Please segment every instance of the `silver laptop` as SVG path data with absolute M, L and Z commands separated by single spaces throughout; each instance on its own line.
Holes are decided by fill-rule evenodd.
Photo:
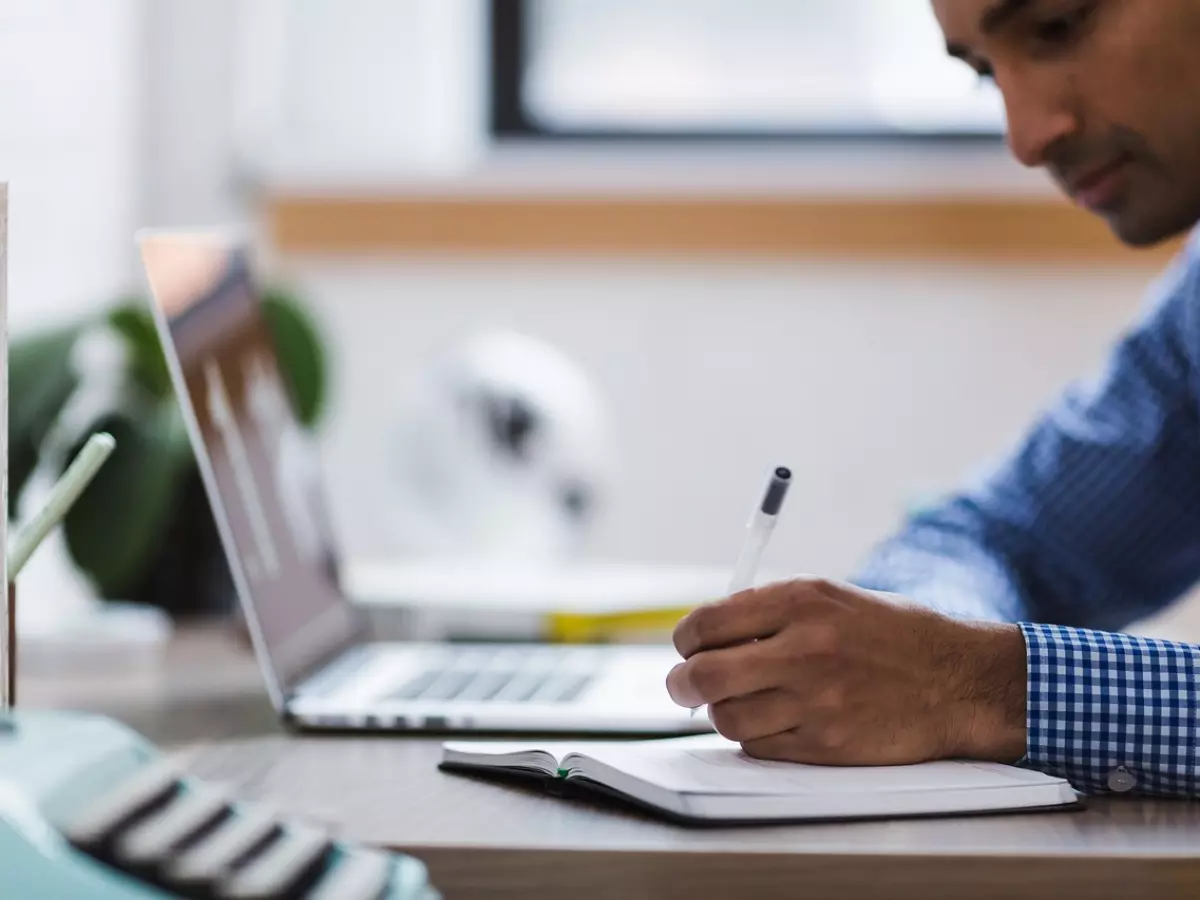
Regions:
M 289 726 L 303 729 L 454 730 L 529 732 L 685 733 L 712 729 L 705 715 L 693 717 L 670 702 L 664 678 L 678 658 L 668 646 L 561 646 L 541 644 L 437 644 L 370 641 L 361 614 L 340 591 L 338 559 L 329 527 L 315 447 L 295 416 L 263 315 L 245 241 L 224 232 L 150 232 L 138 234 L 159 334 L 270 697 Z

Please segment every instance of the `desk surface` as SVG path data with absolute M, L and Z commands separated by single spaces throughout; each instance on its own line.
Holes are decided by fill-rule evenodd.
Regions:
M 186 752 L 187 764 L 202 775 L 235 784 L 243 794 L 274 803 L 298 816 L 318 820 L 353 838 L 406 850 L 428 861 L 436 883 L 452 898 L 490 891 L 507 896 L 721 896 L 925 897 L 946 895 L 1047 897 L 1080 896 L 1196 896 L 1200 889 L 1200 803 L 1116 799 L 1092 801 L 1083 812 L 744 829 L 687 829 L 664 824 L 638 813 L 547 797 L 531 791 L 437 771 L 440 749 L 437 739 L 314 737 L 267 737 Z
M 292 737 L 281 733 L 249 651 L 226 627 L 183 631 L 160 669 L 105 678 L 82 674 L 26 678 L 22 698 L 29 705 L 89 709 L 119 718 L 163 746 L 242 735 L 256 736 L 194 745 L 179 751 L 197 773 L 231 783 L 247 798 L 264 800 L 292 814 L 324 822 L 346 836 L 413 852 L 428 862 L 435 882 L 448 899 L 471 896 L 570 897 L 779 897 L 898 898 L 967 897 L 1088 898 L 1145 896 L 1200 897 L 1200 803 L 1127 799 L 1093 800 L 1084 812 L 746 829 L 690 830 L 663 824 L 638 813 L 559 800 L 526 790 L 438 772 L 439 739 Z
M 107 715 L 126 723 L 159 745 L 175 745 L 227 737 L 281 733 L 279 722 L 266 694 L 263 680 L 250 647 L 231 624 L 216 622 L 182 628 L 170 643 L 160 663 L 118 670 L 102 667 L 65 667 L 62 672 L 30 671 L 19 679 L 18 703 L 29 707 L 79 709 Z

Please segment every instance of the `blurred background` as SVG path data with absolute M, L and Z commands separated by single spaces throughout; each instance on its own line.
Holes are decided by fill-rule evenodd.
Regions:
M 46 386 L 73 364 L 74 337 L 98 316 L 117 326 L 139 398 L 95 401 L 122 409 L 145 445 L 126 471 L 160 473 L 130 535 L 107 535 L 124 493 L 94 494 L 92 519 L 67 530 L 70 551 L 102 593 L 140 601 L 180 587 L 180 559 L 163 557 L 162 533 L 187 546 L 204 501 L 157 413 L 168 394 L 136 312 L 144 291 L 132 236 L 138 227 L 246 223 L 258 238 L 261 270 L 295 339 L 291 375 L 305 385 L 309 425 L 320 435 L 335 530 L 347 559 L 364 563 L 408 558 L 438 544 L 398 519 L 412 476 L 410 444 L 437 361 L 533 378 L 531 406 L 546 403 L 561 438 L 542 463 L 566 472 L 558 498 L 578 541 L 532 535 L 518 554 L 728 569 L 748 513 L 772 465 L 791 465 L 797 480 L 767 560 L 772 571 L 846 575 L 909 510 L 1002 452 L 1058 387 L 1092 370 L 1137 309 L 1172 248 L 1133 253 L 1006 155 L 998 94 L 945 55 L 927 4 L 874 0 L 246 0 L 0 0 L 0 170 L 10 185 L 9 291 L 14 363 L 32 359 L 24 385 Z M 14 395 L 14 451 L 25 475 L 47 458 L 52 422 L 81 381 L 67 378 L 50 396 Z M 1184 604 L 1142 630 L 1200 639 L 1200 615 Z M 567 394 L 541 397 L 537 371 L 559 372 Z M 507 406 L 501 415 L 508 437 L 529 423 Z M 480 333 L 500 342 L 480 350 L 462 342 Z

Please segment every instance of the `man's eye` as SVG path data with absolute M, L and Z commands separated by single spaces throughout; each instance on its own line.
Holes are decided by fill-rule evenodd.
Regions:
M 1072 11 L 1041 22 L 1034 26 L 1034 33 L 1038 41 L 1053 46 L 1069 44 L 1080 34 L 1087 23 L 1095 7 L 1095 2 L 1085 4 Z

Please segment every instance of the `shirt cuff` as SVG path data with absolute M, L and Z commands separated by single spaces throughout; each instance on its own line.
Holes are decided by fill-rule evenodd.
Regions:
M 1050 625 L 1019 623 L 1027 646 L 1027 753 L 1021 764 L 1068 779 L 1075 788 L 1086 793 L 1135 792 L 1166 796 L 1200 797 L 1200 685 L 1200 648 L 1175 642 Z

